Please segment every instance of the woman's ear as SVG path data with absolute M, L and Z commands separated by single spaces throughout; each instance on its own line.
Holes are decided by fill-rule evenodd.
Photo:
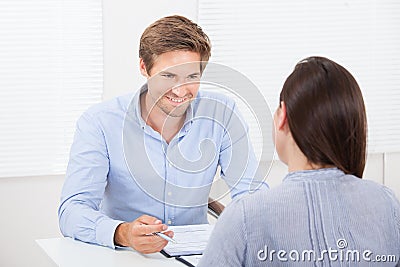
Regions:
M 277 116 L 278 114 L 277 126 L 278 130 L 284 130 L 287 123 L 287 117 L 286 106 L 284 102 L 282 101 L 281 101 L 279 110 Z
M 140 71 L 143 76 L 147 78 L 149 78 L 150 77 L 148 73 L 144 62 L 142 58 L 140 58 L 139 65 Z

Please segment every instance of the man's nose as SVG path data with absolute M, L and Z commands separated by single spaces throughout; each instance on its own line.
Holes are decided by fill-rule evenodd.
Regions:
M 179 97 L 183 97 L 187 94 L 187 90 L 185 85 L 182 85 L 182 83 L 175 85 L 172 89 L 171 91 L 177 96 Z

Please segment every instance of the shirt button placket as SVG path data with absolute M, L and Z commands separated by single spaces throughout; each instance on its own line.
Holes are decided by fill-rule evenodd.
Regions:
M 173 184 L 173 181 L 170 179 L 173 179 L 173 165 L 169 160 L 168 153 L 169 147 L 171 144 L 166 147 L 165 162 L 165 166 L 166 168 L 165 173 L 166 185 L 165 190 L 166 194 L 165 199 L 166 203 L 165 207 L 166 211 L 165 216 L 166 214 L 166 222 L 169 226 L 173 224 L 173 219 L 172 221 L 173 215 L 173 207 L 169 205 L 167 205 L 173 203 L 172 199 L 171 199 L 173 196 L 172 192 L 170 188 L 170 184 Z

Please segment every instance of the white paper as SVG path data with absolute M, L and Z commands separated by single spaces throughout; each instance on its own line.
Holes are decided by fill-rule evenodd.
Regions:
M 164 249 L 165 252 L 171 256 L 177 256 L 198 254 L 202 254 L 206 246 L 212 231 L 214 225 L 204 224 L 197 225 L 171 226 L 167 229 L 174 231 L 174 235 L 173 239 L 178 243 L 169 242 L 167 246 Z

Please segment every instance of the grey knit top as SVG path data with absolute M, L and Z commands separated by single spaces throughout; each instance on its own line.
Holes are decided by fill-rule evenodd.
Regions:
M 396 266 L 400 266 L 400 204 L 390 189 L 373 181 L 363 180 L 351 175 L 346 175 L 336 168 L 293 172 L 287 175 L 280 186 L 267 191 L 259 191 L 231 203 L 225 210 L 216 224 L 208 245 L 198 266 L 216 267 L 221 266 Z

